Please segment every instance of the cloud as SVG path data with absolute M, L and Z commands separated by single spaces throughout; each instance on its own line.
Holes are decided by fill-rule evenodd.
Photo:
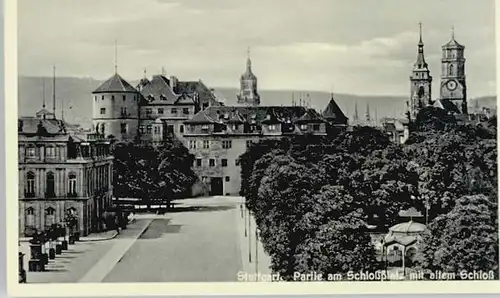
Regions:
M 162 66 L 182 79 L 201 79 L 214 86 L 237 87 L 239 76 L 244 69 L 247 47 L 251 45 L 254 68 L 262 88 L 284 89 L 299 88 L 330 90 L 333 83 L 339 91 L 372 94 L 409 94 L 408 77 L 415 59 L 419 20 L 424 23 L 425 53 L 437 87 L 439 83 L 441 47 L 449 38 L 451 25 L 455 24 L 457 39 L 466 46 L 466 51 L 469 92 L 472 96 L 495 93 L 495 88 L 489 83 L 495 80 L 495 64 L 484 61 L 495 61 L 493 1 L 422 0 L 417 2 L 392 0 L 313 0 L 306 2 L 295 0 L 263 0 L 245 1 L 223 0 L 98 0 L 75 1 L 54 0 L 19 0 L 19 72 L 25 75 L 50 75 L 51 65 L 56 63 L 60 75 L 105 78 L 113 72 L 114 40 L 118 40 L 118 57 L 120 73 L 131 80 L 141 76 L 145 67 L 149 73 L 158 72 Z M 444 13 L 452 7 L 454 13 Z

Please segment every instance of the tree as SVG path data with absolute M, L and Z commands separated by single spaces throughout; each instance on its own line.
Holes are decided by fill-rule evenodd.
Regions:
M 487 272 L 491 270 L 495 272 L 495 277 L 498 278 L 498 231 L 497 204 L 492 202 L 489 198 L 483 195 L 474 195 L 470 196 L 464 196 L 458 199 L 454 208 L 448 213 L 440 216 L 433 220 L 429 226 L 429 231 L 425 236 L 423 242 L 423 267 L 433 270 L 440 270 L 458 275 L 462 271 L 473 272 L 474 270 Z
M 196 180 L 196 175 L 191 169 L 194 158 L 184 146 L 179 141 L 172 139 L 167 139 L 160 147 L 156 148 L 147 144 L 125 143 L 116 143 L 113 149 L 114 161 L 114 195 L 117 197 L 134 197 L 139 198 L 147 205 L 159 201 L 163 202 L 189 195 L 190 188 Z

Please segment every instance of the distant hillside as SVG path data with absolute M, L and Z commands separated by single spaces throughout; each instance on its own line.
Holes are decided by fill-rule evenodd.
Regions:
M 61 78 L 56 79 L 57 103 L 56 101 L 57 117 L 61 115 L 61 100 L 64 99 L 64 117 L 68 122 L 80 124 L 85 127 L 91 127 L 92 109 L 91 92 L 102 82 L 91 78 Z M 406 96 L 362 96 L 346 94 L 335 94 L 335 99 L 340 107 L 351 120 L 357 104 L 358 116 L 364 120 L 368 104 L 371 119 L 386 117 L 402 117 L 406 108 Z M 19 89 L 19 116 L 32 116 L 42 107 L 43 87 L 45 81 L 45 96 L 47 108 L 51 111 L 53 88 L 51 78 L 31 77 L 19 77 L 18 85 Z M 301 94 L 305 103 L 310 102 L 310 106 L 319 111 L 324 110 L 331 96 L 328 92 L 313 91 L 261 90 L 261 105 L 292 105 L 292 95 L 298 104 Z M 225 105 L 231 105 L 236 104 L 236 95 L 239 89 L 233 88 L 214 88 L 217 96 L 225 99 Z M 496 108 L 496 96 L 477 98 L 480 107 Z M 135 80 L 130 83 L 136 85 Z M 470 106 L 474 106 L 473 101 Z

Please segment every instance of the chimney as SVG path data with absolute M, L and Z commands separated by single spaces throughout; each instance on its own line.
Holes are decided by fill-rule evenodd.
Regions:
M 174 92 L 175 93 L 177 93 L 177 89 L 178 81 L 177 77 L 173 76 L 171 76 L 170 79 L 170 85 L 172 86 L 170 86 Z

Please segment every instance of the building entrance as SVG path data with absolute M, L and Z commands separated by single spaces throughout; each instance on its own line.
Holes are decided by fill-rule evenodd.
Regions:
M 223 184 L 222 177 L 212 177 L 210 180 L 210 195 L 223 195 Z

